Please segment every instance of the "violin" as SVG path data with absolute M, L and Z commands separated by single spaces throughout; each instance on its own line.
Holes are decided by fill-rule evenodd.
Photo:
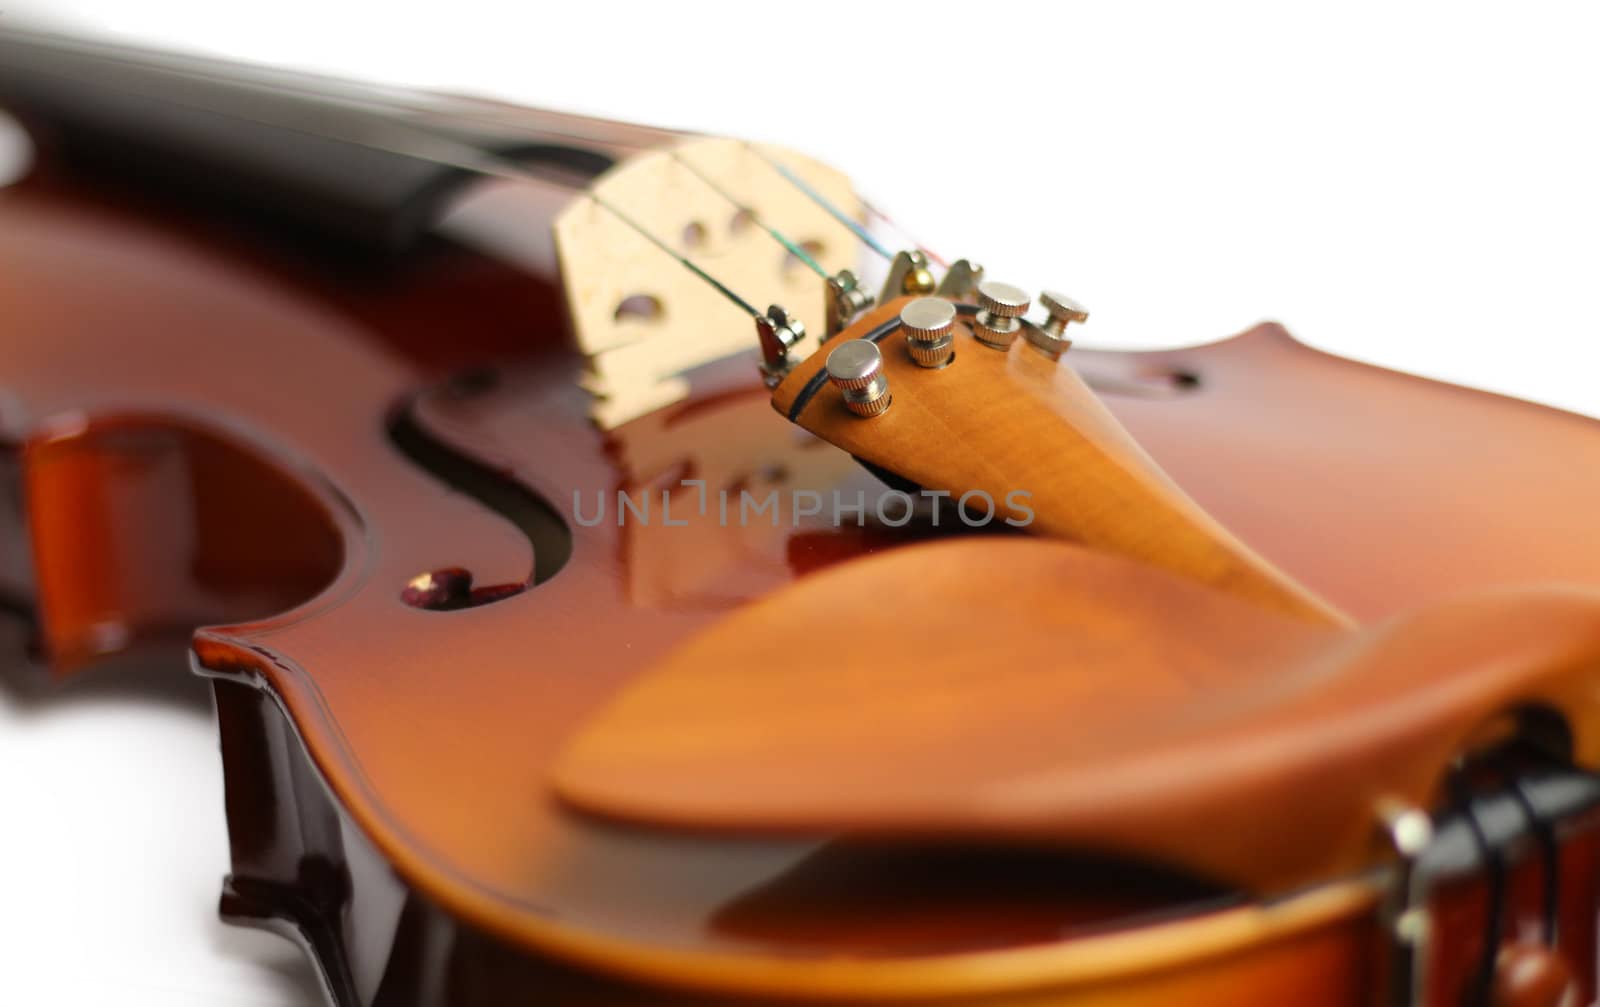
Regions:
M 0 599 L 29 625 L 37 675 L 55 685 L 134 660 L 185 663 L 211 686 L 220 734 L 231 867 L 219 903 L 226 920 L 282 933 L 306 950 L 336 1007 L 687 1005 L 1563 1004 L 1594 999 L 1600 791 L 1600 425 L 1573 414 L 1352 362 L 1309 349 L 1270 323 L 1218 343 L 1155 353 L 1074 348 L 1089 312 L 1067 293 L 1025 290 L 906 240 L 832 167 L 793 150 L 462 98 L 405 92 L 8 29 L 0 35 L 0 106 L 23 126 L 36 153 L 0 171 Z

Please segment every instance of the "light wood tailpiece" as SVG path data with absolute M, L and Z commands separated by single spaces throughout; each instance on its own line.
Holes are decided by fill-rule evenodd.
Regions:
M 927 489 L 949 491 L 954 497 L 980 490 L 995 502 L 996 517 L 1025 524 L 1029 531 L 1133 558 L 1302 620 L 1329 625 L 1349 625 L 1345 616 L 1249 549 L 1200 508 L 1153 462 L 1067 363 L 1057 363 L 1019 338 L 1004 352 L 981 344 L 972 334 L 969 314 L 956 320 L 956 355 L 947 367 L 925 370 L 910 359 L 896 320 L 907 299 L 897 299 L 873 311 L 792 370 L 774 392 L 773 406 L 800 426 L 865 461 Z M 865 420 L 850 413 L 826 378 L 826 355 L 843 340 L 870 337 L 880 345 L 893 403 L 884 415 Z

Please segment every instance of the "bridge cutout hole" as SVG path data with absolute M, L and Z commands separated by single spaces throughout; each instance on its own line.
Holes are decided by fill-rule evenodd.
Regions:
M 614 311 L 614 321 L 619 323 L 628 322 L 639 322 L 652 323 L 661 321 L 664 313 L 663 305 L 659 298 L 648 294 L 633 294 L 620 301 Z

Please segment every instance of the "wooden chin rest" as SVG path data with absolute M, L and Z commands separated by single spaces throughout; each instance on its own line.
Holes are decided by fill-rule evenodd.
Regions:
M 1145 857 L 1266 894 L 1360 870 L 1386 855 L 1374 810 L 1386 799 L 1431 807 L 1449 764 L 1504 712 L 1534 705 L 1565 715 L 1579 766 L 1600 764 L 1600 591 L 1553 588 L 1514 590 L 1465 598 L 1360 630 L 1340 630 L 1275 613 L 1136 563 L 1063 543 L 993 536 L 906 547 L 808 578 L 723 622 L 641 677 L 578 735 L 555 767 L 553 783 L 562 798 L 589 812 L 654 826 L 741 832 L 851 833 L 887 837 L 1045 843 Z

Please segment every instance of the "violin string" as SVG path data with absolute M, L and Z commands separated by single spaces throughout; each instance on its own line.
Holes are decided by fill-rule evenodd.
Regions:
M 757 320 L 766 317 L 750 303 L 687 257 L 675 251 L 664 241 L 607 200 L 592 193 L 584 193 L 588 198 L 615 216 L 631 229 L 645 238 L 666 254 Z
M 580 185 L 551 172 L 541 172 L 509 159 L 423 127 L 406 124 L 385 123 L 393 136 L 405 135 L 405 140 L 396 139 L 380 142 L 370 136 L 338 138 L 391 153 L 473 173 L 517 182 L 553 185 L 587 198 L 610 213 L 757 321 L 766 317 L 751 303 L 613 204 Z
M 863 198 L 860 201 L 864 210 L 870 215 L 878 219 L 893 229 L 915 248 L 942 268 L 949 269 L 949 262 L 930 248 L 918 240 L 886 213 L 868 201 Z
M 758 321 L 766 317 L 752 303 L 686 256 L 672 248 L 668 243 L 613 203 L 589 190 L 565 180 L 525 168 L 514 161 L 480 151 L 463 143 L 462 148 L 476 155 L 464 161 L 435 161 L 468 170 L 515 181 L 553 184 L 588 199 L 614 216 L 630 229 L 644 238 L 656 248 L 714 289 L 727 300 Z
M 223 109 L 201 102 L 183 100 L 172 95 L 131 88 L 132 93 L 157 101 L 282 129 L 372 149 L 488 177 L 495 177 L 517 182 L 552 185 L 591 199 L 757 321 L 766 317 L 755 306 L 614 205 L 556 171 L 533 169 L 428 127 L 403 120 L 380 118 L 371 128 L 358 130 L 321 127 L 303 117 L 292 120 L 267 114 L 246 115 L 236 108 Z M 213 76 L 206 69 L 196 66 L 167 68 L 175 74 L 192 78 Z M 300 89 L 278 82 L 262 83 L 266 90 L 295 94 Z M 132 60 L 111 56 L 119 62 L 133 64 Z M 796 245 L 791 250 L 810 260 Z M 793 183 L 805 184 L 786 173 Z M 814 259 L 807 262 L 815 269 Z
M 769 165 L 791 184 L 853 233 L 863 243 L 886 260 L 891 260 L 895 257 L 885 248 L 864 228 L 825 197 L 796 173 L 746 140 L 744 146 Z
M 281 76 L 268 66 L 245 65 L 243 83 L 254 89 L 287 96 L 323 100 L 380 114 L 449 115 L 452 120 L 492 128 L 511 129 L 529 138 L 548 137 L 637 150 L 649 149 L 650 145 L 623 135 L 612 135 L 602 130 L 609 122 L 591 117 L 557 113 L 567 124 L 566 128 L 538 127 L 469 107 L 449 106 L 449 102 L 462 100 L 453 95 L 435 96 L 403 87 L 358 83 L 338 77 L 302 72 Z M 182 78 L 229 85 L 241 84 L 241 67 L 202 56 L 171 53 L 148 53 L 142 59 L 136 50 L 39 32 L 7 29 L 6 35 L 86 54 L 103 62 L 137 70 L 155 69 Z M 333 139 L 344 139 L 321 131 L 307 130 L 270 117 L 247 117 L 230 111 L 236 117 Z M 144 92 L 142 96 L 199 109 L 222 111 L 205 105 L 178 101 L 169 95 Z M 602 132 L 583 131 L 580 124 L 595 124 Z
M 354 133 L 345 130 L 319 129 L 302 119 L 292 123 L 266 116 L 253 117 L 230 111 L 233 117 L 381 151 L 479 175 L 523 183 L 551 185 L 590 199 L 605 209 L 753 318 L 765 318 L 752 304 L 702 268 L 674 250 L 664 241 L 617 207 L 557 171 L 539 171 L 424 126 L 384 119 L 372 128 Z M 216 111 L 205 106 L 188 103 L 188 107 Z
M 723 198 L 760 227 L 779 244 L 823 279 L 830 279 L 830 274 L 804 248 L 767 223 L 753 208 L 739 200 L 712 179 L 674 149 L 669 155 L 713 191 Z
M 760 320 L 766 317 L 754 305 L 686 256 L 676 251 L 665 241 L 614 204 L 583 187 L 557 176 L 527 168 L 514 161 L 424 129 L 412 128 L 412 132 L 432 149 L 425 152 L 390 149 L 390 151 L 475 173 L 521 182 L 552 184 L 587 198 L 607 211 L 754 319 Z

